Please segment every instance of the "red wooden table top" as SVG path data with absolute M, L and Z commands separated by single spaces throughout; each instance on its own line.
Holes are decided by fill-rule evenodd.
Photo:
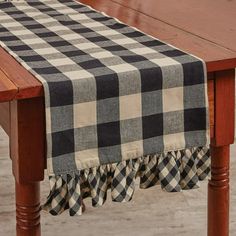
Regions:
M 179 0 L 178 2 L 171 0 L 111 0 L 80 0 L 80 2 L 87 4 L 98 10 L 106 13 L 111 16 L 115 17 L 130 25 L 138 28 L 146 33 L 156 37 L 181 49 L 202 58 L 206 62 L 207 66 L 208 72 L 228 69 L 236 67 L 236 1 L 218 0 L 219 1 L 206 0 Z M 1 47 L 0 48 L 0 102 L 9 101 L 13 99 L 19 99 L 43 96 L 43 91 L 42 84 Z

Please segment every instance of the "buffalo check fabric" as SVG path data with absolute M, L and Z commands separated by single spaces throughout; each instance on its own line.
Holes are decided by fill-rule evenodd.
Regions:
M 47 166 L 50 179 L 51 190 L 44 208 L 56 215 L 69 208 L 70 215 L 82 214 L 82 199 L 88 196 L 92 197 L 92 204 L 96 206 L 104 204 L 107 196 L 107 190 L 111 189 L 112 199 L 119 202 L 128 201 L 132 198 L 135 185 L 135 178 L 140 176 L 140 188 L 147 188 L 159 183 L 168 192 L 198 187 L 198 180 L 204 179 L 210 171 L 208 104 L 207 93 L 206 69 L 203 61 L 121 22 L 73 0 L 20 1 L 0 2 L 0 45 L 30 72 L 41 81 L 44 86 L 47 140 Z

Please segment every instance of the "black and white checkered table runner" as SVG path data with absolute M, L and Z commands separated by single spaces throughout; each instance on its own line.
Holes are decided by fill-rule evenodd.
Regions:
M 51 184 L 51 193 L 45 206 L 52 214 L 58 214 L 70 207 L 70 215 L 81 214 L 82 197 L 91 196 L 93 200 L 93 205 L 101 205 L 105 201 L 107 189 L 111 188 L 113 201 L 129 201 L 133 194 L 135 177 L 141 176 L 141 187 L 149 187 L 159 182 L 167 192 L 196 187 L 199 179 L 205 178 L 209 171 L 209 151 L 207 147 L 209 140 L 208 109 L 205 65 L 202 60 L 179 50 L 118 21 L 72 0 L 21 1 L 0 2 L 0 44 L 43 84 L 45 92 L 47 144 L 47 163 Z

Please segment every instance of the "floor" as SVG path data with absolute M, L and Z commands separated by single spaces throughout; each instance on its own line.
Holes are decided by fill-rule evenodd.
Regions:
M 66 212 L 60 216 L 54 217 L 46 213 L 42 212 L 42 236 L 59 236 L 63 235 L 70 236 L 92 236 L 96 235 L 109 236 L 121 236 L 125 235 L 134 236 L 185 236 L 189 235 L 194 236 L 202 236 L 206 235 L 206 227 L 207 185 L 207 181 L 203 181 L 199 189 L 177 193 L 165 193 L 157 186 L 144 190 L 137 189 L 133 199 L 130 203 L 114 203 L 108 200 L 103 207 L 97 208 L 92 208 L 89 200 L 86 200 L 87 211 L 80 217 L 69 217 Z M 14 180 L 11 174 L 11 163 L 8 150 L 8 138 L 0 127 L 0 236 L 11 236 L 15 235 L 14 189 Z M 231 147 L 231 199 L 230 236 L 236 235 L 236 158 L 236 144 Z M 42 184 L 41 197 L 43 202 L 48 194 L 49 184 L 46 175 L 45 180 Z

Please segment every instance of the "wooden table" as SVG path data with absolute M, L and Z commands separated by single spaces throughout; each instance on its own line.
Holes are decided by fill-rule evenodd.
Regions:
M 214 1 L 208 0 L 181 0 L 177 2 L 169 0 L 81 0 L 80 2 L 88 4 L 95 8 L 119 19 L 179 48 L 200 57 L 206 61 L 208 73 L 208 88 L 210 107 L 211 139 L 212 169 L 212 176 L 208 188 L 208 236 L 227 236 L 229 231 L 229 147 L 234 141 L 234 114 L 235 86 L 234 82 L 236 62 L 236 2 L 223 0 Z M 14 59 L 0 47 L 0 123 L 10 138 L 10 155 L 13 163 L 12 167 L 15 178 L 17 235 L 31 236 L 40 235 L 40 182 L 44 177 L 44 170 L 46 166 L 45 155 L 45 129 L 43 89 L 41 83 L 14 60 Z

